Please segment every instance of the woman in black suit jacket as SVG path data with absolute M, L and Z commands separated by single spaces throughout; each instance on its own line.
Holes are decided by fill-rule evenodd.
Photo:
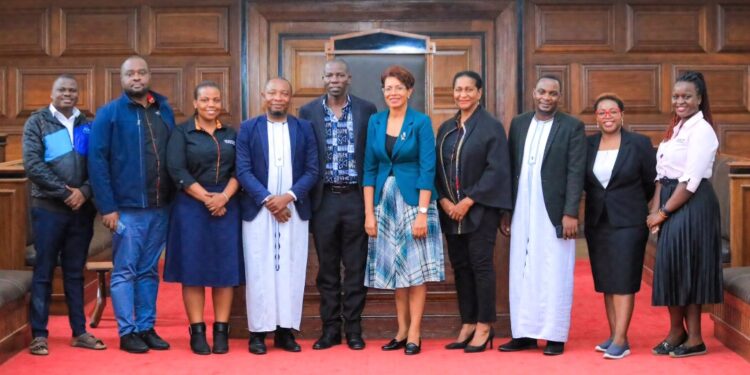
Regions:
M 446 345 L 446 349 L 462 349 L 466 352 L 477 352 L 484 351 L 488 342 L 492 345 L 493 332 L 490 325 L 496 321 L 495 300 L 496 277 L 493 265 L 493 251 L 502 210 L 511 210 L 510 164 L 507 141 L 502 124 L 480 106 L 482 91 L 482 80 L 479 74 L 468 70 L 456 74 L 453 80 L 453 96 L 459 111 L 454 117 L 444 122 L 438 130 L 436 152 L 438 157 L 436 183 L 440 206 L 441 227 L 446 236 L 449 257 L 454 271 L 462 326 L 457 342 Z
M 585 231 L 596 291 L 603 293 L 610 331 L 610 338 L 596 346 L 596 350 L 605 352 L 604 357 L 613 359 L 622 358 L 630 353 L 627 337 L 627 332 L 634 306 L 634 295 L 640 288 L 644 253 L 649 231 L 643 219 L 648 216 L 648 202 L 653 195 L 655 187 L 655 152 L 649 137 L 622 130 L 624 107 L 622 100 L 614 94 L 603 94 L 595 101 L 595 114 L 600 133 L 588 137 L 588 159 L 585 185 L 586 197 Z

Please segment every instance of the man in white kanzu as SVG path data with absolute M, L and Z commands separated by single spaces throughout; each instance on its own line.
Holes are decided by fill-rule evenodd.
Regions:
M 252 354 L 265 354 L 267 349 L 264 341 L 267 332 L 274 332 L 274 346 L 293 353 L 301 350 L 291 331 L 300 329 L 308 249 L 308 224 L 311 214 L 311 203 L 308 194 L 318 181 L 318 164 L 317 145 L 311 123 L 287 114 L 292 94 L 291 84 L 285 78 L 273 78 L 266 82 L 262 95 L 265 114 L 243 122 L 237 140 L 236 168 L 237 178 L 243 187 L 242 204 L 242 232 L 246 279 L 246 299 L 248 315 L 248 327 L 251 333 L 249 349 Z
M 509 133 L 510 156 L 513 180 L 514 209 L 512 219 L 506 214 L 501 221 L 500 230 L 506 236 L 512 234 L 510 241 L 509 290 L 511 326 L 513 340 L 499 347 L 499 351 L 514 351 L 537 348 L 537 339 L 548 340 L 544 355 L 561 355 L 568 337 L 573 291 L 573 273 L 575 261 L 575 239 L 577 235 L 579 203 L 584 183 L 586 163 L 586 145 L 584 125 L 581 121 L 557 110 L 561 92 L 561 83 L 557 78 L 545 76 L 538 80 L 532 94 L 536 110 L 516 116 L 512 121 Z

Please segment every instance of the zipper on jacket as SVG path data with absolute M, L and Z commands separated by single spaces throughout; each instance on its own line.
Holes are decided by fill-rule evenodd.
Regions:
M 152 143 L 153 150 L 155 154 L 156 164 L 156 172 L 157 176 L 156 187 L 156 206 L 159 207 L 160 203 L 160 198 L 159 194 L 160 190 L 160 182 L 161 184 L 160 177 L 161 177 L 160 172 L 161 171 L 160 166 L 160 160 L 152 127 L 152 125 L 146 112 L 144 110 L 144 115 L 149 131 Z
M 216 146 L 217 156 L 216 166 L 215 181 L 215 185 L 218 185 L 219 177 L 219 173 L 221 158 L 221 152 L 220 145 L 217 139 L 214 134 L 212 134 L 206 131 L 201 128 L 201 130 L 210 136 L 214 142 Z M 214 132 L 216 131 L 215 129 Z
M 148 205 L 146 194 L 147 196 L 147 184 L 144 167 L 145 161 L 144 162 L 143 138 L 141 121 L 140 116 L 140 110 L 138 109 L 136 110 L 137 118 L 137 126 L 139 138 L 139 156 L 140 172 L 142 180 L 144 184 L 144 189 L 142 192 L 142 207 L 147 209 Z

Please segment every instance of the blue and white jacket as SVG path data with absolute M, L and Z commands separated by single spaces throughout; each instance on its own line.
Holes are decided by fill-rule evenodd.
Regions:
M 92 197 L 92 191 L 88 180 L 87 165 L 87 154 L 89 134 L 91 127 L 85 115 L 81 114 L 75 119 L 72 142 L 68 130 L 61 122 L 54 117 L 49 107 L 44 107 L 32 113 L 24 125 L 23 138 L 23 160 L 26 173 L 31 182 L 31 197 L 47 201 L 55 207 L 65 208 L 64 200 L 71 194 L 66 185 L 80 189 L 87 199 Z

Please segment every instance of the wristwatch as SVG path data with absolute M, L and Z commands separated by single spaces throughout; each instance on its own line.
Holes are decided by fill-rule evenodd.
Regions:
M 426 207 L 418 207 L 418 213 L 425 214 L 429 213 L 428 212 L 428 208 Z

